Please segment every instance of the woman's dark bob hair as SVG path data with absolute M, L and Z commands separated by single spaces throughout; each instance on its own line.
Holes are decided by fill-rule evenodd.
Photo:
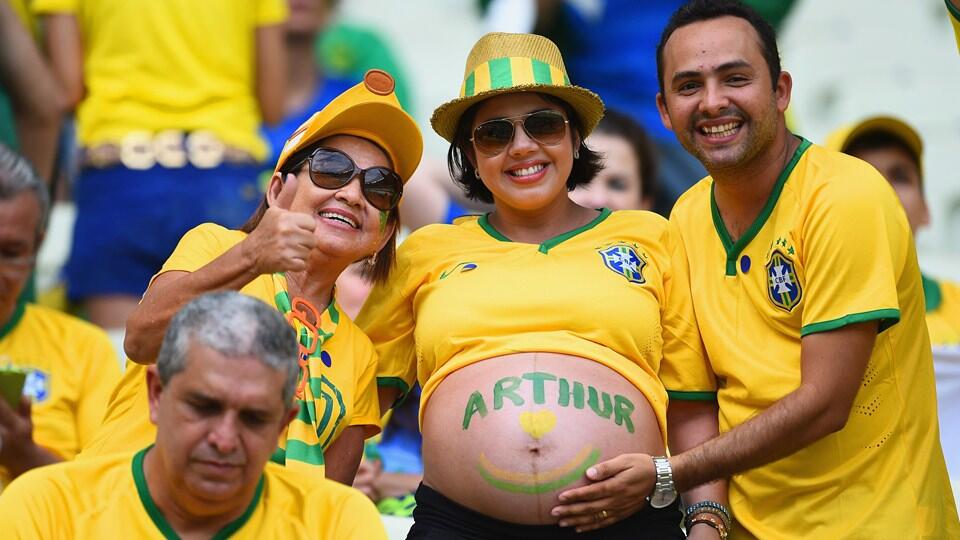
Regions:
M 487 203 L 494 203 L 493 195 L 477 175 L 476 170 L 469 158 L 475 156 L 472 141 L 472 125 L 478 108 L 484 101 L 480 101 L 469 108 L 460 117 L 454 139 L 449 149 L 447 159 L 449 172 L 454 181 L 461 186 L 468 198 Z M 602 157 L 584 145 L 582 123 L 579 117 L 571 106 L 561 99 L 545 94 L 537 94 L 543 98 L 562 107 L 573 129 L 580 138 L 579 157 L 574 159 L 571 171 L 566 183 L 567 189 L 571 191 L 580 185 L 589 183 L 603 167 Z
M 394 265 L 396 250 L 396 240 L 400 225 L 399 206 L 389 211 L 387 225 L 392 227 L 392 233 L 386 244 L 376 255 L 375 264 L 366 264 L 370 259 L 361 259 L 364 263 L 360 274 L 367 280 L 376 283 L 384 283 Z M 281 165 L 278 171 L 284 179 L 287 174 L 297 174 L 307 165 L 305 161 L 315 149 L 321 146 L 323 141 L 318 142 L 294 153 Z M 249 234 L 259 225 L 269 207 L 266 193 L 260 204 L 249 219 L 241 226 L 240 230 Z

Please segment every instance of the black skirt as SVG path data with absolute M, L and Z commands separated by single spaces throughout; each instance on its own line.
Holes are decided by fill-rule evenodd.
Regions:
M 663 509 L 655 509 L 647 506 L 625 519 L 604 528 L 584 533 L 576 533 L 574 528 L 555 525 L 521 525 L 494 519 L 460 505 L 421 483 L 416 493 L 416 506 L 413 512 L 414 524 L 407 535 L 408 540 L 559 540 L 567 539 L 588 540 L 665 540 L 686 538 L 681 528 L 682 517 L 678 501 Z

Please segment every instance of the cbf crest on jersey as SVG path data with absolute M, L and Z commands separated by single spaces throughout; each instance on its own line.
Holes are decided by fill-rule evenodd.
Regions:
M 598 249 L 598 252 L 602 258 L 604 265 L 612 271 L 623 276 L 629 281 L 633 283 L 641 284 L 646 283 L 642 273 L 647 262 L 639 255 L 633 247 L 625 243 L 617 243 L 608 247 Z
M 778 248 L 771 253 L 770 259 L 766 266 L 768 281 L 768 294 L 773 304 L 779 308 L 789 312 L 798 304 L 802 296 L 802 289 L 795 270 L 794 262 L 782 253 Z

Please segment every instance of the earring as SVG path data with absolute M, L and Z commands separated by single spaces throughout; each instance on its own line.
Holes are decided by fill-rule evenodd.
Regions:
M 375 253 L 366 258 L 366 262 L 367 266 L 372 268 L 376 265 L 377 255 L 376 251 Z
M 579 158 L 579 151 L 580 145 L 579 145 L 575 147 L 573 151 L 573 157 L 575 160 Z
M 478 170 L 474 170 L 475 177 L 479 180 L 480 179 L 480 175 Z

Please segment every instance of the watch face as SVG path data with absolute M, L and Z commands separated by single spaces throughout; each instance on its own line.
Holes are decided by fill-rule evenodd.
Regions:
M 665 508 L 674 502 L 677 495 L 675 491 L 662 490 L 656 490 L 654 494 L 650 498 L 650 506 L 657 509 Z

